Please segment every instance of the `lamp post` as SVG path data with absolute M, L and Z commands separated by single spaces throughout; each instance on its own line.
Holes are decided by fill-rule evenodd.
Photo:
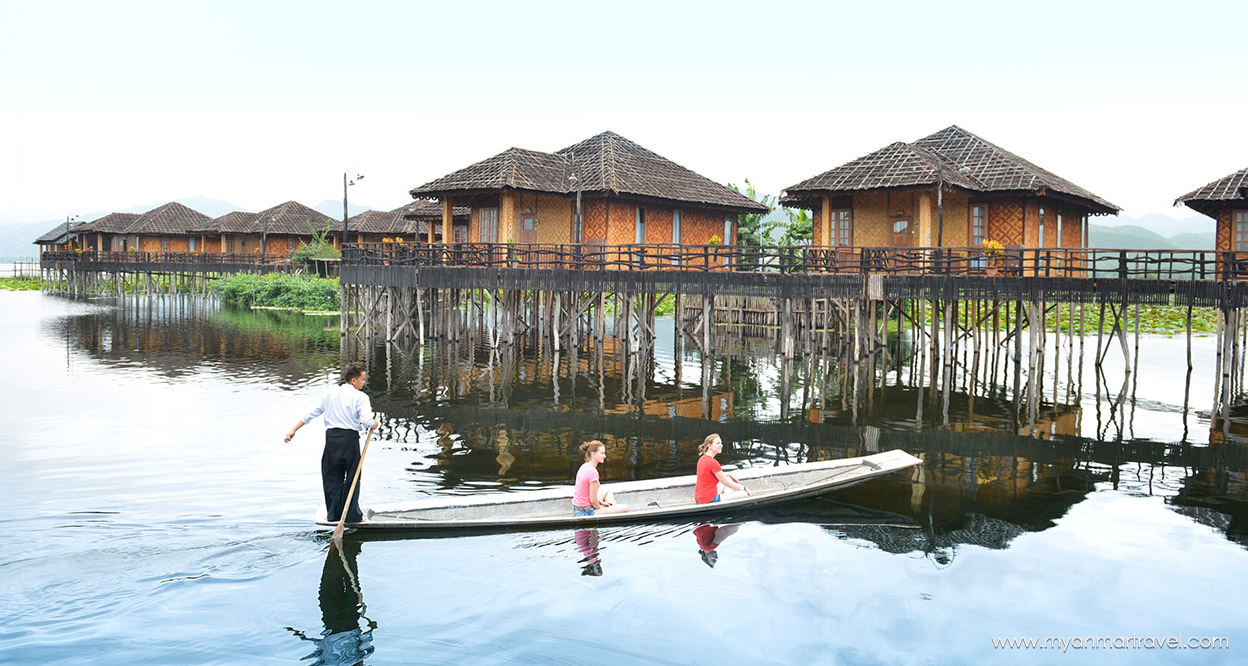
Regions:
M 341 244 L 346 245 L 348 229 L 348 220 L 349 216 L 348 209 L 348 186 L 353 185 L 365 177 L 360 174 L 354 174 L 349 170 L 344 172 L 343 177 L 343 210 L 343 223 Z
M 574 173 L 569 176 L 569 180 L 576 188 L 576 201 L 574 227 L 575 235 L 574 242 L 579 243 L 584 243 L 584 236 L 581 201 L 581 189 L 579 179 L 577 175 Z
M 66 221 L 66 225 L 65 229 L 66 237 L 65 246 L 66 250 L 70 250 L 70 237 L 71 221 L 78 218 L 78 214 L 67 214 Z

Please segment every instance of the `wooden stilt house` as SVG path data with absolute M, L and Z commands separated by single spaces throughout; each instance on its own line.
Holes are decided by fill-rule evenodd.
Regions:
M 104 252 L 118 252 L 127 251 L 130 247 L 126 232 L 141 215 L 132 213 L 111 213 L 102 217 L 84 223 L 76 230 L 82 239 L 81 244 L 84 250 Z
M 1216 232 L 1216 249 L 1220 251 L 1248 252 L 1248 167 L 1179 197 L 1174 204 L 1182 204 L 1217 221 Z
M 613 245 L 640 243 L 703 244 L 710 242 L 734 243 L 738 213 L 765 212 L 767 207 L 666 159 L 617 134 L 605 132 L 553 153 L 514 148 L 410 190 L 414 198 L 436 197 L 442 199 L 442 238 L 453 238 L 453 207 L 462 205 L 469 207 L 468 242 L 565 243 L 602 243 Z
M 1086 190 L 955 125 L 911 143 L 898 142 L 784 189 L 780 201 L 785 205 L 813 210 L 814 245 L 881 247 L 979 247 L 988 239 L 1005 245 L 1032 248 L 1086 248 L 1088 216 L 1117 214 L 1118 207 Z
M 288 201 L 258 213 L 250 234 L 237 234 L 239 242 L 250 241 L 256 243 L 254 251 L 277 256 L 289 256 L 302 243 L 311 243 L 315 235 L 324 233 L 328 236 L 341 229 L 341 222 L 331 217 L 295 201 Z
M 255 226 L 258 214 L 244 211 L 233 211 L 192 229 L 192 233 L 198 233 L 203 250 L 207 252 L 250 253 L 259 247 L 258 240 L 253 240 L 249 248 L 247 242 Z
M 175 201 L 166 204 L 138 216 L 125 231 L 126 238 L 122 239 L 122 244 L 146 252 L 193 252 L 199 249 L 197 243 L 198 235 L 192 234 L 190 229 L 200 227 L 210 220 L 207 216 Z
M 389 211 L 366 211 L 348 219 L 348 229 L 356 242 L 367 243 L 382 242 L 387 239 L 399 242 L 416 242 L 427 241 L 429 230 L 433 229 L 436 241 L 441 242 L 441 230 L 442 204 L 438 201 L 417 201 Z M 470 210 L 467 206 L 455 206 L 453 213 L 453 242 L 467 242 Z
M 72 251 L 80 248 L 78 229 L 83 223 L 76 224 L 60 223 L 37 238 L 33 243 L 39 245 L 41 252 L 66 251 Z

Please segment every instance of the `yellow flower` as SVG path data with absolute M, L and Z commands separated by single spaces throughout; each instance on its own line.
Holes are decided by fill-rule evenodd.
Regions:
M 985 255 L 990 256 L 994 256 L 1003 253 L 1004 246 L 998 241 L 987 239 L 983 241 L 982 245 Z

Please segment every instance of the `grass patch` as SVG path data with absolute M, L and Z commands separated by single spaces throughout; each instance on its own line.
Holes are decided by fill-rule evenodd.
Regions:
M 0 279 L 0 290 L 15 291 L 23 291 L 40 290 L 43 284 L 40 278 L 14 277 L 4 277 Z
M 213 282 L 211 288 L 226 303 L 246 307 L 285 308 L 300 311 L 339 311 L 339 284 L 337 280 L 305 275 L 271 273 L 263 275 L 240 274 L 222 278 Z

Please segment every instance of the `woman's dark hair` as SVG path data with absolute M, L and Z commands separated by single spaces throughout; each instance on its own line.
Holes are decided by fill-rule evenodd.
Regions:
M 343 371 L 342 376 L 339 382 L 339 386 L 345 384 L 364 374 L 368 368 L 364 362 L 356 361 L 347 364 Z
M 584 460 L 588 461 L 591 455 L 600 448 L 605 448 L 605 446 L 600 440 L 591 440 L 580 445 L 579 449 L 582 453 L 584 457 Z

